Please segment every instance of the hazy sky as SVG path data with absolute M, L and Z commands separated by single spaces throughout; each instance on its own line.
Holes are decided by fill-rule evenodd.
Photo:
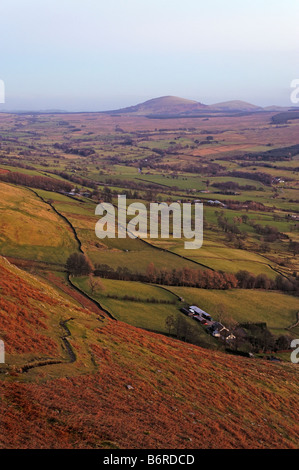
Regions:
M 6 87 L 6 104 L 0 104 L 0 109 L 38 109 L 101 110 L 119 108 L 164 95 L 174 95 L 203 102 L 207 104 L 232 99 L 240 99 L 261 105 L 290 105 L 290 82 L 299 76 L 299 0 L 11 0 L 0 0 L 0 79 L 4 80 Z

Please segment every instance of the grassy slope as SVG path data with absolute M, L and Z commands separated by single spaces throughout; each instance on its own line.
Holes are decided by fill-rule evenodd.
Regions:
M 150 285 L 137 282 L 122 281 L 106 279 L 101 279 L 102 289 L 97 289 L 92 294 L 88 280 L 88 278 L 80 278 L 73 279 L 74 283 L 96 300 L 116 318 L 131 325 L 164 334 L 169 332 L 165 324 L 167 317 L 171 315 L 175 318 L 181 317 L 182 313 L 178 310 L 182 305 L 178 298 L 170 292 L 154 285 Z M 190 319 L 185 318 L 192 328 L 196 344 L 207 347 L 219 348 L 219 342 L 206 333 L 199 324 Z M 136 301 L 126 300 L 122 297 L 126 296 L 135 297 Z M 119 298 L 110 298 L 109 295 L 115 296 Z M 148 302 L 153 298 L 156 302 Z M 175 302 L 169 304 L 162 302 Z
M 11 338 L 7 344 L 10 350 L 8 374 L 0 374 L 1 393 L 0 410 L 1 427 L 0 448 L 38 448 L 42 447 L 61 448 L 199 448 L 296 447 L 298 431 L 296 365 L 283 363 L 274 364 L 260 360 L 230 357 L 219 352 L 209 351 L 138 329 L 120 322 L 115 322 L 79 309 L 56 294 L 53 306 L 54 290 L 47 285 L 17 269 L 1 259 L 1 272 L 6 274 L 0 277 L 2 296 L 8 302 L 13 302 L 20 316 L 24 305 L 35 305 L 35 298 L 42 305 L 48 330 L 35 323 L 35 332 L 49 337 L 56 344 L 59 357 L 66 359 L 63 363 L 29 370 L 21 375 L 12 366 L 28 362 L 28 351 L 20 352 L 15 349 L 16 337 Z M 69 340 L 78 358 L 74 363 L 67 363 L 66 354 L 61 351 L 60 335 L 55 326 L 58 320 L 73 318 L 69 323 L 71 334 Z M 27 325 L 34 325 L 35 311 L 32 307 L 27 313 Z M 12 325 L 2 321 L 0 332 L 2 337 L 10 331 Z M 15 285 L 22 286 L 21 298 Z M 18 332 L 18 321 L 16 320 L 14 331 Z
M 248 321 L 257 322 L 267 322 L 268 327 L 273 330 L 273 333 L 278 333 L 276 329 L 282 330 L 296 322 L 296 314 L 299 310 L 299 298 L 273 291 L 254 290 L 236 289 L 224 291 L 192 288 L 184 287 L 169 287 L 170 290 L 176 294 L 183 297 L 187 302 L 198 305 L 211 314 L 213 318 L 218 319 L 222 313 L 228 316 L 239 322 L 244 322 Z
M 77 246 L 70 230 L 66 223 L 62 223 L 60 218 L 48 205 L 44 203 L 29 190 L 3 183 L 0 183 L 0 214 L 1 218 L 0 237 L 0 251 L 2 255 L 7 256 L 17 257 L 39 261 L 45 261 L 64 264 L 69 254 L 76 250 Z

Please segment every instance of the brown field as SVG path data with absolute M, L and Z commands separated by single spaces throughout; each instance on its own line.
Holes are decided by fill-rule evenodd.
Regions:
M 237 145 L 218 146 L 214 148 L 212 145 L 210 148 L 204 148 L 201 150 L 197 150 L 193 152 L 192 153 L 193 156 L 205 156 L 214 154 L 223 153 L 239 150 L 244 150 L 244 151 L 248 150 L 252 146 L 248 145 L 236 144 Z

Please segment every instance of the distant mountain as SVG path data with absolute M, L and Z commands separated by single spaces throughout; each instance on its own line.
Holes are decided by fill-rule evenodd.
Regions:
M 197 114 L 209 108 L 205 105 L 196 101 L 181 98 L 172 96 L 164 96 L 147 101 L 130 107 L 124 108 L 118 110 L 108 111 L 105 113 L 114 114 L 125 114 L 148 115 L 175 115 L 182 114 L 180 115 Z
M 0 109 L 0 113 L 15 114 L 28 114 L 32 115 L 37 114 L 35 115 L 42 114 L 67 114 L 70 112 L 65 110 L 59 109 L 53 109 L 37 110 L 27 109 L 22 110 L 12 109 L 13 110 L 2 109 L 1 111 Z
M 136 105 L 116 110 L 108 111 L 103 112 L 107 114 L 117 115 L 122 114 L 129 114 L 152 117 L 193 117 L 217 114 L 219 115 L 239 113 L 252 113 L 265 111 L 272 112 L 280 112 L 289 109 L 277 106 L 269 106 L 264 108 L 241 100 L 234 100 L 208 105 L 193 100 L 189 100 L 173 96 L 164 96 L 158 98 L 152 99 Z
M 259 111 L 263 110 L 263 108 L 244 101 L 237 100 L 233 100 L 231 101 L 223 102 L 214 104 L 209 106 L 209 110 L 222 111 L 248 111 L 250 112 L 254 111 Z
M 290 107 L 286 107 L 271 105 L 273 106 L 268 106 L 264 108 L 263 107 L 264 111 L 265 111 L 274 112 L 272 111 L 276 112 L 280 112 L 287 111 L 291 109 Z

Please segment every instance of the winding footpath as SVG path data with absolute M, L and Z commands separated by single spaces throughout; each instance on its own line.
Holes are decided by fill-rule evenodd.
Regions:
M 70 363 L 74 363 L 76 360 L 76 355 L 70 343 L 67 338 L 72 336 L 67 324 L 70 321 L 74 319 L 72 318 L 60 322 L 60 326 L 65 330 L 65 334 L 61 338 L 64 344 L 66 352 L 70 360 L 67 361 L 51 359 L 47 359 L 39 361 L 26 364 L 18 369 L 17 370 L 18 373 L 25 373 L 32 369 L 52 365 Z

